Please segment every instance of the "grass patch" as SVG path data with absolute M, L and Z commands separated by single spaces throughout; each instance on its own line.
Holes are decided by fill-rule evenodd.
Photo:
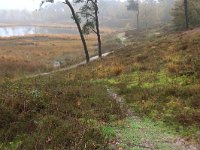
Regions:
M 199 51 L 200 43 L 197 42 L 200 36 L 199 28 L 195 30 L 181 33 L 166 35 L 156 38 L 152 38 L 149 41 L 147 36 L 142 44 L 140 40 L 134 39 L 132 43 L 111 56 L 103 61 L 96 64 L 102 66 L 102 70 L 95 70 L 96 74 L 101 74 L 101 79 L 97 78 L 95 83 L 105 84 L 113 88 L 121 95 L 125 98 L 129 106 L 132 106 L 134 112 L 140 116 L 147 116 L 152 119 L 158 121 L 162 121 L 166 124 L 173 127 L 179 133 L 190 138 L 199 139 L 198 133 L 200 128 L 200 110 L 199 112 L 200 105 L 199 101 L 200 81 L 200 74 L 199 69 L 200 63 L 198 59 L 200 55 Z M 111 68 L 115 68 L 116 66 L 120 66 L 121 70 L 120 74 L 111 74 L 111 69 L 108 71 L 107 67 Z M 181 47 L 183 43 L 188 46 Z
M 1 96 L 0 100 L 1 104 L 1 123 L 0 134 L 1 148 L 5 147 L 9 148 L 10 147 L 15 146 L 19 149 L 32 149 L 36 148 L 41 149 L 61 149 L 70 147 L 76 149 L 85 146 L 89 149 L 92 149 L 106 147 L 105 136 L 100 127 L 111 120 L 123 117 L 122 113 L 119 107 L 107 94 L 107 90 L 104 86 L 91 84 L 87 80 L 83 81 L 78 78 L 79 71 L 75 72 L 69 72 L 69 74 L 58 74 L 47 77 L 22 80 L 14 83 L 10 82 L 9 80 L 1 84 Z M 81 76 L 87 79 L 87 71 Z
M 106 86 L 116 89 L 118 93 L 124 97 L 128 105 L 133 109 L 135 113 L 145 118 L 149 118 L 154 121 L 161 121 L 170 126 L 179 134 L 198 140 L 198 132 L 200 128 L 200 105 L 199 101 L 200 93 L 200 74 L 199 69 L 200 44 L 197 42 L 200 36 L 199 28 L 198 30 L 162 36 L 158 38 L 144 39 L 144 41 L 139 41 L 135 40 L 127 46 L 105 58 L 100 59 L 91 63 L 69 71 L 54 73 L 56 74 L 13 82 L 6 80 L 0 85 L 0 109 L 1 113 L 0 124 L 0 148 L 16 146 L 20 149 L 62 149 L 71 147 L 73 149 L 85 149 L 95 149 L 108 148 L 108 139 L 113 137 L 117 132 L 110 123 L 123 120 L 124 114 L 117 103 L 108 95 Z M 126 124 L 122 126 L 123 136 L 125 140 L 130 138 L 136 141 L 130 144 L 148 143 L 148 141 L 143 141 L 136 139 L 131 133 L 136 134 L 141 139 L 146 138 L 147 139 L 159 137 L 162 138 L 160 134 L 164 131 L 159 125 L 155 128 L 156 124 L 151 121 L 145 120 L 140 123 L 135 124 L 131 122 L 131 132 L 129 132 Z M 139 135 L 136 131 L 146 126 L 150 126 L 152 130 L 145 129 L 148 134 Z M 155 144 L 160 148 L 170 148 L 161 141 L 161 145 Z M 50 48 L 48 42 L 38 42 L 46 48 Z M 150 134 L 156 130 L 158 130 L 160 135 Z M 180 47 L 181 43 L 187 43 L 187 47 Z M 55 41 L 58 45 L 59 41 Z
M 161 122 L 157 123 L 153 122 L 152 121 L 148 119 L 144 119 L 140 120 L 139 118 L 135 117 L 131 117 L 126 119 L 122 122 L 116 122 L 112 124 L 112 127 L 115 132 L 115 137 L 119 138 L 116 140 L 119 142 L 115 142 L 117 146 L 118 147 L 122 149 L 136 150 L 151 149 L 155 149 L 170 150 L 168 149 L 174 150 L 179 148 L 172 144 L 172 142 L 175 137 L 176 133 L 172 130 L 163 125 Z

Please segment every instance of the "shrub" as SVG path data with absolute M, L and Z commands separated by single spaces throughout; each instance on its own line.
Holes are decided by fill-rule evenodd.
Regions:
M 181 30 L 185 28 L 185 19 L 184 8 L 183 1 L 177 1 L 175 4 L 175 6 L 172 12 L 173 19 L 173 23 L 175 27 L 177 30 Z M 189 23 L 191 27 L 195 27 L 200 25 L 200 5 L 199 0 L 190 0 L 188 1 L 189 7 Z

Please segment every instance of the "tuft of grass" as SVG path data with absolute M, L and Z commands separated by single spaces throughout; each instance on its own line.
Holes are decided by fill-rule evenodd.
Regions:
M 158 149 L 167 150 L 172 149 L 170 150 L 180 149 L 173 142 L 173 141 L 176 137 L 176 133 L 172 130 L 171 129 L 164 126 L 162 122 L 158 122 L 156 123 L 146 118 L 141 120 L 136 117 L 130 117 L 126 119 L 121 123 L 116 122 L 112 124 L 112 128 L 115 132 L 115 137 L 113 137 L 113 141 L 116 137 L 118 140 L 114 143 L 116 144 L 111 144 L 111 147 L 116 147 L 123 149 L 128 149 L 132 150 L 139 149 L 137 150 L 150 149 Z

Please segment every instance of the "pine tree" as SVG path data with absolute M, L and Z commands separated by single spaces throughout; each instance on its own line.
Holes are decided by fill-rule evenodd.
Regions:
M 83 32 L 86 34 L 90 34 L 90 32 L 94 32 L 97 36 L 98 44 L 98 53 L 99 57 L 102 57 L 102 45 L 100 32 L 99 17 L 99 13 L 98 0 L 82 0 L 84 1 L 80 1 L 84 3 L 85 4 L 81 7 L 80 12 L 82 16 L 86 21 L 84 25 L 83 26 Z
M 69 0 L 65 0 L 64 4 L 65 4 L 70 8 L 72 15 L 73 19 L 74 19 L 77 26 L 77 28 L 79 32 L 81 39 L 84 49 L 86 60 L 87 64 L 90 60 L 89 54 L 85 38 L 83 34 L 83 33 L 80 23 L 81 20 L 78 14 L 79 13 L 76 13 L 70 1 Z M 54 0 L 43 0 L 41 3 L 40 7 L 46 2 L 54 3 Z M 78 3 L 82 0 L 75 0 L 74 3 Z
M 175 4 L 175 6 L 172 12 L 173 19 L 173 23 L 176 29 L 179 30 L 188 29 L 190 27 L 195 27 L 200 26 L 200 4 L 199 0 L 189 0 L 191 1 L 183 0 L 179 1 L 178 0 Z

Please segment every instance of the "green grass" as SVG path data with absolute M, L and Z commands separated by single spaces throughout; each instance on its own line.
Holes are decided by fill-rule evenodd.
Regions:
M 131 73 L 121 75 L 117 77 L 105 79 L 98 81 L 103 83 L 110 87 L 114 88 L 117 92 L 125 98 L 129 106 L 132 106 L 134 112 L 141 116 L 147 116 L 155 120 L 160 120 L 164 121 L 167 125 L 174 126 L 174 128 L 182 134 L 187 135 L 191 135 L 194 137 L 199 128 L 199 121 L 200 113 L 198 105 L 197 105 L 199 101 L 198 97 L 200 88 L 198 79 L 194 76 L 180 76 L 172 75 L 169 73 L 162 71 L 157 72 L 145 71 L 135 71 Z
M 133 139 L 128 145 L 141 144 L 144 138 L 147 140 L 151 139 L 154 144 L 161 149 L 169 149 L 169 145 L 161 139 L 165 136 L 173 137 L 174 134 L 178 134 L 186 137 L 190 140 L 194 140 L 198 143 L 198 132 L 200 128 L 200 103 L 199 99 L 200 95 L 200 63 L 199 59 L 200 53 L 200 36 L 200 29 L 195 30 L 182 33 L 178 33 L 156 37 L 152 37 L 149 41 L 146 36 L 137 39 L 145 41 L 130 40 L 129 45 L 123 48 L 107 57 L 69 71 L 59 72 L 50 75 L 17 81 L 12 81 L 6 80 L 0 84 L 0 149 L 41 149 L 62 149 L 71 147 L 73 149 L 84 149 L 85 145 L 87 150 L 107 148 L 112 139 L 119 137 L 123 140 L 122 147 L 127 147 L 128 138 Z M 136 122 L 130 118 L 124 119 L 126 112 L 125 110 L 121 110 L 119 105 L 108 95 L 107 88 L 113 89 L 115 91 L 126 100 L 126 107 L 131 108 L 135 115 L 149 119 Z M 176 133 L 167 133 L 166 125 Z M 118 123 L 115 127 L 113 123 L 123 121 L 122 127 Z M 145 134 L 140 134 L 141 129 L 145 129 Z M 164 125 L 157 123 L 162 121 Z M 161 140 L 157 142 L 157 138 Z M 139 145 L 138 149 L 142 149 Z
M 170 126 L 180 134 L 187 137 L 190 139 L 200 139 L 198 134 L 200 127 L 200 108 L 199 94 L 200 88 L 200 75 L 199 68 L 200 64 L 199 60 L 200 52 L 200 43 L 198 42 L 200 35 L 200 29 L 195 29 L 195 30 L 182 33 L 173 34 L 162 36 L 158 38 L 152 38 L 142 43 L 136 39 L 133 39 L 133 43 L 131 43 L 120 51 L 99 64 L 100 68 L 98 71 L 99 78 L 91 82 L 103 84 L 114 89 L 119 94 L 124 97 L 128 104 L 137 115 L 148 117 L 155 121 L 163 121 L 166 125 Z M 110 70 L 115 70 L 112 74 Z M 118 74 L 119 69 L 120 73 Z
M 178 146 L 173 145 L 173 141 L 176 137 L 176 133 L 162 124 L 161 122 L 157 123 L 153 122 L 152 121 L 148 119 L 144 119 L 140 120 L 139 118 L 135 117 L 130 117 L 119 123 L 117 122 L 113 123 L 111 129 L 109 130 L 114 130 L 115 136 L 118 140 L 119 141 L 117 145 L 123 149 L 132 150 L 141 150 L 149 148 L 154 149 L 169 150 L 178 150 Z

